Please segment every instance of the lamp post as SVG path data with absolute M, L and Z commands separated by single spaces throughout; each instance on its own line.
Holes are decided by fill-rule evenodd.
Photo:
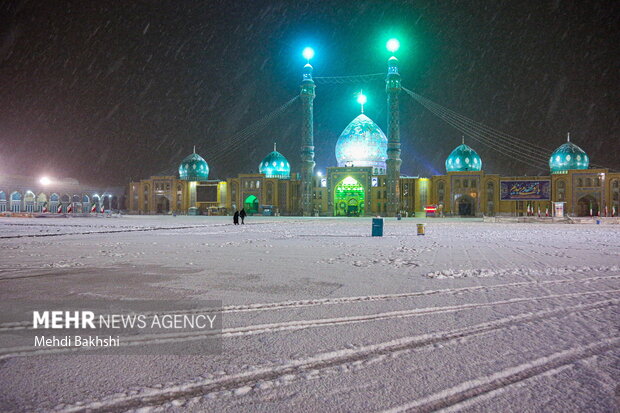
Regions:
M 314 50 L 308 47 L 303 50 L 303 56 L 307 61 L 304 70 L 301 86 L 300 95 L 302 102 L 302 134 L 301 157 L 301 207 L 303 216 L 311 216 L 313 207 L 312 202 L 313 178 L 313 173 L 315 165 L 314 158 L 313 129 L 313 101 L 315 97 L 315 84 L 312 78 L 312 73 L 313 69 L 309 62 L 314 56 Z
M 388 157 L 387 162 L 387 211 L 389 215 L 394 216 L 399 212 L 400 208 L 399 184 L 400 172 L 402 161 L 400 157 L 399 106 L 399 96 L 401 89 L 401 79 L 398 69 L 398 60 L 394 55 L 401 45 L 397 39 L 390 39 L 386 45 L 387 49 L 393 54 L 388 60 L 388 70 L 386 80 L 386 86 L 388 110 L 388 146 L 387 153 Z

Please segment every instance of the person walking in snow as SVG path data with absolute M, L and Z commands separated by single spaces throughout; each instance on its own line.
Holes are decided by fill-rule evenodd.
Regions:
M 243 208 L 239 214 L 239 216 L 241 219 L 241 224 L 244 224 L 244 220 L 247 215 L 244 208 Z
M 235 211 L 234 215 L 233 216 L 233 224 L 235 225 L 239 225 L 239 218 L 240 214 L 239 211 Z

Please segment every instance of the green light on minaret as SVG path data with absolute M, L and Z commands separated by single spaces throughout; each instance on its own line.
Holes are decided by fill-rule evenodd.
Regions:
M 315 53 L 313 49 L 311 47 L 307 47 L 303 50 L 302 54 L 305 59 L 309 61 L 313 58 Z
M 359 94 L 358 93 L 357 101 L 361 106 L 361 113 L 364 113 L 363 107 L 364 109 L 364 104 L 366 104 L 367 100 L 367 98 L 363 93 L 361 90 Z
M 389 39 L 386 45 L 386 47 L 390 52 L 395 53 L 400 47 L 400 42 L 395 38 L 391 38 L 393 39 Z

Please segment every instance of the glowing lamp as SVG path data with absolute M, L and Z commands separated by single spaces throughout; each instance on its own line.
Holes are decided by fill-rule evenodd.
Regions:
M 303 50 L 302 54 L 305 59 L 309 61 L 311 59 L 314 57 L 314 51 L 311 47 L 307 47 Z
M 45 186 L 51 184 L 51 179 L 47 177 L 41 177 L 39 183 Z
M 399 49 L 400 45 L 399 41 L 397 39 L 393 38 L 391 39 L 389 39 L 386 45 L 387 49 L 391 52 L 394 53 Z
M 366 104 L 367 100 L 367 97 L 362 93 L 360 93 L 357 98 L 357 102 L 361 105 L 362 105 Z

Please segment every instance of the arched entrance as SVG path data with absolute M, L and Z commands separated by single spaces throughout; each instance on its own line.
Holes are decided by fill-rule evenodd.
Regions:
M 72 197 L 72 203 L 71 201 L 72 209 L 73 213 L 81 213 L 82 211 L 82 205 L 81 201 L 82 199 L 81 195 L 75 194 Z
M 355 179 L 349 176 L 342 180 L 334 189 L 334 216 L 363 216 L 364 212 L 365 190 L 364 186 Z
M 577 207 L 577 216 L 597 216 L 599 211 L 599 205 L 596 199 L 591 195 L 586 195 L 578 200 Z
M 106 211 L 110 211 L 111 209 L 111 195 L 107 194 L 104 194 L 102 198 L 102 202 L 104 210 Z M 159 201 L 157 201 L 157 204 L 159 204 Z
M 24 207 L 26 212 L 34 212 L 35 210 L 35 202 L 36 198 L 35 194 L 31 191 L 26 191 L 25 195 L 24 196 Z
M 67 211 L 70 201 L 71 203 L 71 197 L 67 194 L 65 194 L 60 197 L 60 201 L 61 211 L 59 212 L 66 213 L 67 213 Z
M 48 209 L 47 201 L 47 197 L 45 193 L 40 193 L 37 197 L 37 211 L 43 212 L 47 207 Z
M 16 191 L 11 194 L 10 199 L 10 206 L 11 212 L 16 212 L 16 213 L 21 211 L 21 207 L 22 197 L 21 193 L 20 193 Z
M 463 216 L 475 216 L 475 206 L 474 199 L 468 195 L 464 195 L 457 199 L 456 203 L 457 205 L 458 215 Z
M 250 195 L 245 199 L 244 204 L 244 208 L 247 214 L 253 214 L 258 213 L 259 203 L 257 197 L 253 195 Z
M 92 197 L 91 201 L 91 205 L 89 211 L 89 212 L 93 212 L 99 213 L 100 211 L 101 206 L 100 203 L 101 199 L 100 199 L 99 195 L 95 194 Z
M 90 212 L 91 208 L 90 199 L 88 195 L 87 194 L 83 194 L 82 197 L 82 211 L 86 213 L 89 212 Z
M 170 202 L 167 197 L 163 196 L 158 196 L 156 200 L 156 212 L 159 214 L 165 214 L 169 212 L 170 210 Z
M 5 212 L 7 209 L 7 197 L 5 192 L 4 191 L 0 191 L 0 212 Z
M 59 203 L 60 197 L 58 194 L 54 193 L 52 193 L 50 197 L 50 206 L 49 211 L 56 214 Z

